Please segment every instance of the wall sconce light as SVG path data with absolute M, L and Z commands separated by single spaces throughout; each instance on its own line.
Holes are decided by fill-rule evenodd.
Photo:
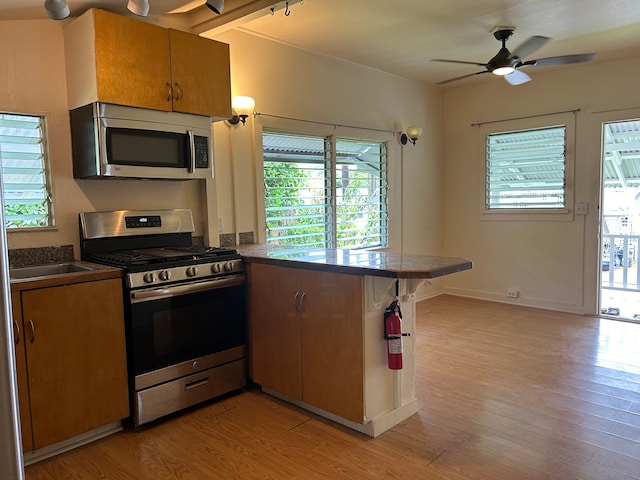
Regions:
M 232 103 L 232 108 L 234 113 L 233 117 L 227 120 L 227 123 L 232 126 L 237 126 L 241 122 L 244 126 L 247 118 L 252 114 L 255 107 L 255 101 L 252 97 L 244 96 L 238 96 L 233 98 Z
M 136 15 L 146 17 L 149 12 L 149 5 L 148 0 L 128 0 L 127 9 Z
M 420 136 L 422 132 L 422 127 L 415 125 L 407 127 L 407 133 L 401 133 L 399 140 L 401 145 L 406 145 L 409 141 L 415 146 L 417 140 Z
M 61 20 L 67 18 L 70 14 L 70 10 L 66 0 L 44 0 L 44 7 L 49 18 L 56 20 Z
M 207 0 L 205 4 L 207 7 L 217 14 L 221 14 L 224 8 L 224 0 Z

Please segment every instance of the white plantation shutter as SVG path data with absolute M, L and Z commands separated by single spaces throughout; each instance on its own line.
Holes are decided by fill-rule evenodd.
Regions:
M 51 217 L 50 193 L 48 187 L 44 141 L 44 118 L 39 116 L 0 113 L 0 161 L 2 169 L 2 185 L 4 200 L 6 228 L 19 228 L 49 226 L 52 222 Z
M 267 235 L 267 243 L 282 245 L 327 248 L 358 248 L 386 245 L 387 237 L 387 216 L 386 145 L 382 142 L 373 142 L 264 131 L 263 136 L 264 186 Z
M 565 125 L 546 128 L 512 132 L 488 134 L 486 140 L 486 209 L 560 209 L 565 207 L 565 143 Z

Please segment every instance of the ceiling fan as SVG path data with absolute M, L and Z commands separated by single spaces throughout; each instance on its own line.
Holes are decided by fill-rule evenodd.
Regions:
M 502 43 L 502 47 L 495 56 L 485 63 L 440 59 L 432 59 L 432 61 L 475 65 L 485 67 L 485 70 L 449 79 L 436 84 L 440 85 L 485 73 L 491 73 L 504 77 L 506 81 L 512 85 L 518 85 L 532 80 L 528 75 L 519 69 L 530 66 L 544 66 L 568 64 L 591 61 L 595 58 L 595 53 L 559 56 L 523 61 L 523 57 L 530 55 L 544 46 L 552 38 L 541 36 L 532 36 L 512 52 L 506 48 L 506 42 L 513 34 L 515 27 L 496 27 L 492 32 L 495 38 Z

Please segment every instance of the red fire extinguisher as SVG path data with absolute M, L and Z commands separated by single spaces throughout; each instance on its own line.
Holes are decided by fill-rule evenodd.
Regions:
M 387 343 L 388 368 L 394 370 L 399 370 L 403 368 L 402 340 L 402 336 L 407 334 L 402 334 L 401 327 L 401 321 L 402 315 L 400 309 L 400 304 L 398 300 L 394 300 L 385 311 L 384 318 L 384 337 Z

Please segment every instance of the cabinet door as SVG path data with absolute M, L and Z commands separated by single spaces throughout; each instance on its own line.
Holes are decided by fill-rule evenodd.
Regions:
M 95 52 L 97 92 L 99 101 L 162 110 L 171 110 L 172 106 L 168 83 L 171 81 L 169 39 L 168 30 L 158 26 L 99 10 L 94 10 L 95 20 Z
M 300 319 L 296 306 L 301 293 L 298 287 L 298 270 L 255 263 L 250 263 L 248 267 L 250 351 L 250 367 L 254 381 L 263 386 L 298 400 L 302 399 L 301 340 Z
M 364 384 L 363 289 L 361 276 L 304 270 L 300 270 L 301 290 L 306 292 L 302 306 L 302 366 L 304 383 L 303 401 L 346 419 L 361 423 L 364 418 Z
M 77 19 L 65 26 L 64 35 L 65 59 L 68 103 L 70 110 L 96 101 L 169 111 L 172 109 L 170 85 L 171 80 L 169 38 L 168 30 L 161 27 L 98 9 L 91 9 Z
M 122 292 L 120 279 L 111 279 L 26 291 L 22 292 L 23 319 L 26 329 L 26 350 L 34 447 L 39 448 L 113 422 L 129 416 Z
M 227 44 L 208 39 L 177 30 L 169 30 L 170 35 L 172 79 L 174 92 L 173 109 L 181 112 L 192 113 L 227 119 L 232 116 L 231 105 L 230 63 L 229 48 Z
M 25 342 L 24 331 L 22 321 L 20 292 L 11 292 L 12 306 L 12 312 L 15 344 L 16 366 L 17 381 L 20 416 L 22 445 L 23 451 L 26 452 L 33 450 L 33 444 L 29 403 L 29 396 L 25 354 Z

